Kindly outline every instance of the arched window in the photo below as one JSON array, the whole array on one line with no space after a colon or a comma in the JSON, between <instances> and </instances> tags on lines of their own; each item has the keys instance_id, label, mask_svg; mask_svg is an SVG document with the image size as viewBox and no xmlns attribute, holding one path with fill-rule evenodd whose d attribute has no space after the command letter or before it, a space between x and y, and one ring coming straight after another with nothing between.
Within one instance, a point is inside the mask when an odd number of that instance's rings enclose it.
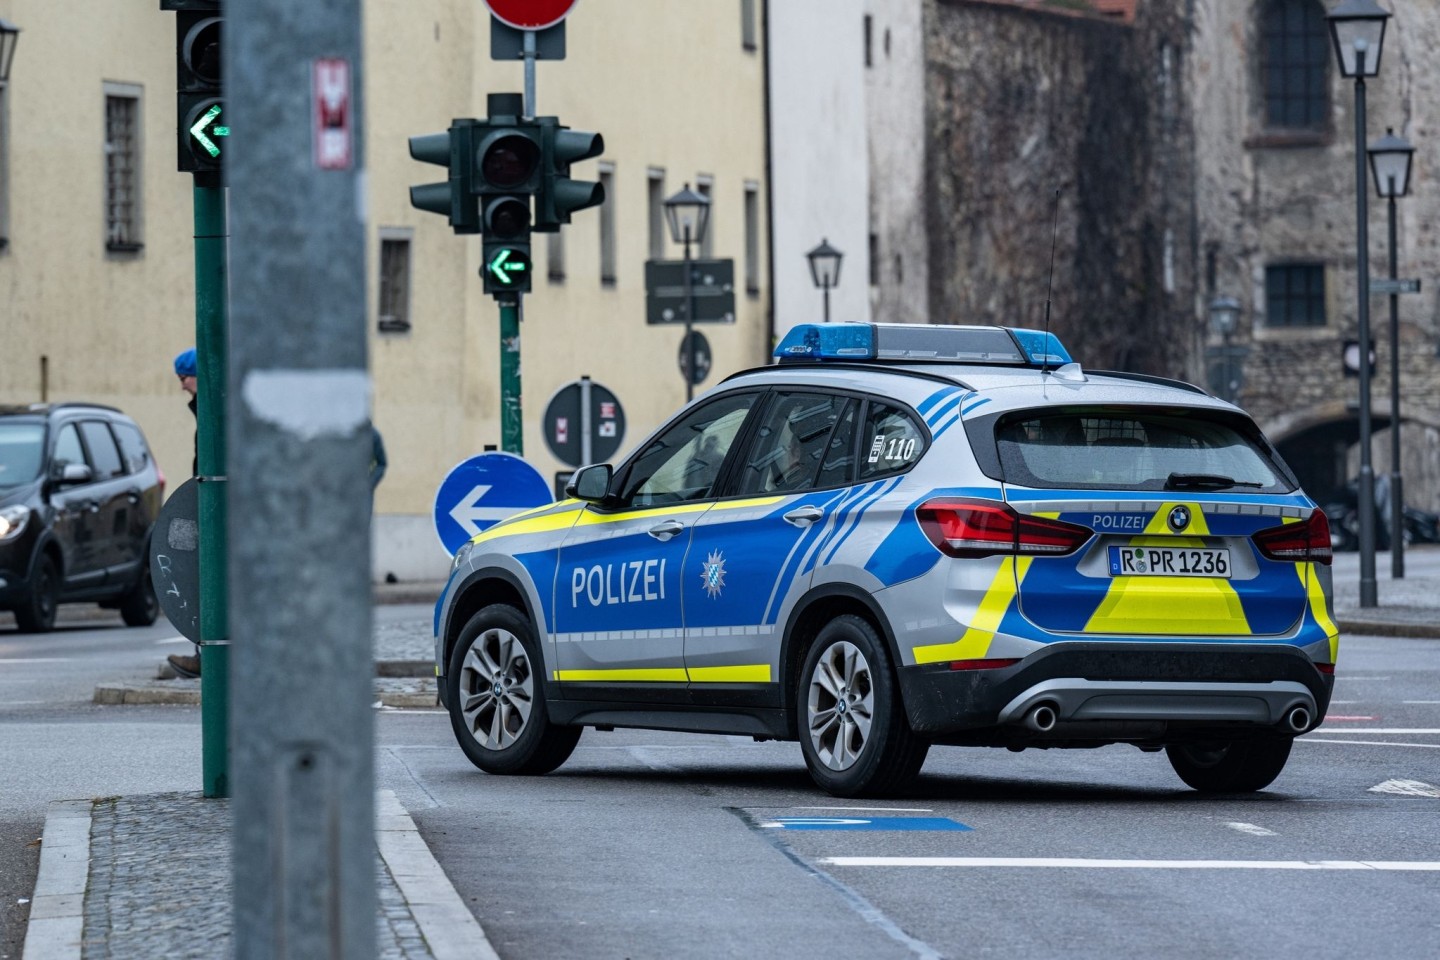
<instances>
[{"instance_id":1,"label":"arched window","mask_svg":"<svg viewBox=\"0 0 1440 960\"><path fill-rule=\"evenodd\" d=\"M1331 54L1324 10L1319 0L1263 0L1260 9L1261 64L1267 126L1274 128L1313 128L1326 126L1329 106L1327 68Z\"/></svg>"}]
</instances>

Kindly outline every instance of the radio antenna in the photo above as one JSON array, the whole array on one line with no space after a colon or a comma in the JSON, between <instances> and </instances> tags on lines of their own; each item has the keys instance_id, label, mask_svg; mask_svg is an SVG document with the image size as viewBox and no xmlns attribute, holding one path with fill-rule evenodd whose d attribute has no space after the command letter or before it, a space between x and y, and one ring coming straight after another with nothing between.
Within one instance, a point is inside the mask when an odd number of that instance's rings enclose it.
<instances>
[{"instance_id":1,"label":"radio antenna","mask_svg":"<svg viewBox=\"0 0 1440 960\"><path fill-rule=\"evenodd\" d=\"M1047 286L1047 298L1045 304L1045 312L1044 323L1045 341L1044 348L1046 359L1050 354L1050 339L1049 332L1051 308L1051 294L1053 290L1053 283L1056 241L1058 234L1058 207L1061 190L1057 187L1054 194L1054 205L1052 232L1052 247L1049 278ZM1042 361L1042 371L1045 365Z\"/></svg>"}]
</instances>

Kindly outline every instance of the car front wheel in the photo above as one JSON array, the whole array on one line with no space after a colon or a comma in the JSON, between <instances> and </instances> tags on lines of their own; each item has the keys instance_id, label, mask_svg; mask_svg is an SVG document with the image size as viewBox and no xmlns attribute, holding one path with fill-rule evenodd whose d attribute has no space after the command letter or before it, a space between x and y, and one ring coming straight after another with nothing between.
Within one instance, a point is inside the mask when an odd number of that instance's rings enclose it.
<instances>
[{"instance_id":1,"label":"car front wheel","mask_svg":"<svg viewBox=\"0 0 1440 960\"><path fill-rule=\"evenodd\" d=\"M1173 744L1166 747L1167 757L1178 776L1193 789L1207 793L1234 793L1259 791L1272 783L1279 775L1287 762L1294 740L1288 737L1275 737L1266 739Z\"/></svg>"},{"instance_id":2,"label":"car front wheel","mask_svg":"<svg viewBox=\"0 0 1440 960\"><path fill-rule=\"evenodd\" d=\"M54 560L48 555L42 554L35 566L28 593L14 612L19 631L30 633L43 633L53 630L57 614L60 579Z\"/></svg>"},{"instance_id":3,"label":"car front wheel","mask_svg":"<svg viewBox=\"0 0 1440 960\"><path fill-rule=\"evenodd\" d=\"M120 601L119 609L124 623L131 627L144 627L154 623L159 613L159 602L154 590L151 574L147 563L138 582Z\"/></svg>"},{"instance_id":4,"label":"car front wheel","mask_svg":"<svg viewBox=\"0 0 1440 960\"><path fill-rule=\"evenodd\" d=\"M455 735L466 756L479 768L493 774L545 774L560 766L573 752L583 728L555 725L549 721L544 692L543 667L533 630L525 616L513 607L498 605L480 610L464 627L449 662L447 701Z\"/></svg>"},{"instance_id":5,"label":"car front wheel","mask_svg":"<svg viewBox=\"0 0 1440 960\"><path fill-rule=\"evenodd\" d=\"M801 671L797 696L802 750L811 776L819 786L837 797L886 795L904 788L921 769L929 746L910 731L900 700L896 679L883 643L873 625L860 617L846 614L832 620L821 629Z\"/></svg>"}]
</instances>

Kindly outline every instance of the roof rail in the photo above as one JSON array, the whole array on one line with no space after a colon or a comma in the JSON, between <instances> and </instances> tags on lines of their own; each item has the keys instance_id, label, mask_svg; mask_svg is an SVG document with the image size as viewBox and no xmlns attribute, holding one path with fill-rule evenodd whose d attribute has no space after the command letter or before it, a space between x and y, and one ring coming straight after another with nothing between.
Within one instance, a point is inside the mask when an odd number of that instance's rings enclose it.
<instances>
[{"instance_id":1,"label":"roof rail","mask_svg":"<svg viewBox=\"0 0 1440 960\"><path fill-rule=\"evenodd\" d=\"M1214 396L1210 392L1194 384L1181 380L1153 375L1132 372L1103 370L1086 370L1087 374L1106 377L1131 380L1176 388L1206 396Z\"/></svg>"}]
</instances>

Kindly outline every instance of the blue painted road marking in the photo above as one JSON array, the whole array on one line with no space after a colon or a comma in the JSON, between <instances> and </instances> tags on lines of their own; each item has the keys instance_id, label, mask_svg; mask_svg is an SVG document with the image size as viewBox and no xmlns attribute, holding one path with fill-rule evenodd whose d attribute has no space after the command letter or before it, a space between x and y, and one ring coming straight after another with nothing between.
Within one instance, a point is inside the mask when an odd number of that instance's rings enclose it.
<instances>
[{"instance_id":1,"label":"blue painted road marking","mask_svg":"<svg viewBox=\"0 0 1440 960\"><path fill-rule=\"evenodd\" d=\"M870 818L848 817L780 817L758 822L760 827L768 829L808 830L881 831L971 831L970 827L948 818L938 817L882 817Z\"/></svg>"}]
</instances>

